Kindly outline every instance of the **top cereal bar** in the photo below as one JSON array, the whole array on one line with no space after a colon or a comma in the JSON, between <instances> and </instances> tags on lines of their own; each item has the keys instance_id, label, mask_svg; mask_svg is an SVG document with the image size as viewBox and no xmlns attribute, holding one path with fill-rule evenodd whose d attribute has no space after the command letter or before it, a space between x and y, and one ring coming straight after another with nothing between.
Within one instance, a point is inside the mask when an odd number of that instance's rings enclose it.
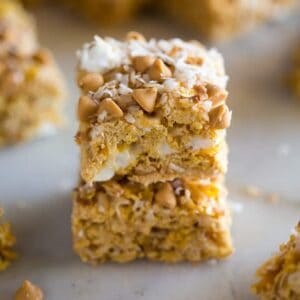
<instances>
[{"instance_id":1,"label":"top cereal bar","mask_svg":"<svg viewBox=\"0 0 300 300\"><path fill-rule=\"evenodd\" d=\"M108 180L115 176L128 176L133 180L146 184L159 181L170 180L183 175L200 178L213 178L225 173L227 161L227 147L225 139L225 130L230 124L231 114L225 102L228 94L226 88L227 78L224 69L222 56L214 49L208 50L197 41L186 42L179 39L163 40L147 39L135 32L129 32L124 42L109 38L95 37L94 41L85 45L78 53L78 85L81 91L78 107L79 128L76 138L81 150L81 177L88 182Z\"/></svg>"}]
</instances>

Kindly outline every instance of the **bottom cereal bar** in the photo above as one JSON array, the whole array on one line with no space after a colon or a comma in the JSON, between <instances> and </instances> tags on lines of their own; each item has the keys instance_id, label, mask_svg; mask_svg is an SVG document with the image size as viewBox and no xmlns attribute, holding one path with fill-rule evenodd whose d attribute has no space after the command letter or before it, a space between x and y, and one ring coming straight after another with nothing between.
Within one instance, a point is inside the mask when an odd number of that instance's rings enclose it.
<instances>
[{"instance_id":1,"label":"bottom cereal bar","mask_svg":"<svg viewBox=\"0 0 300 300\"><path fill-rule=\"evenodd\" d=\"M281 245L279 253L275 255L260 267L257 271L257 275L260 281L253 286L253 291L263 300L300 300L300 222L296 228L297 233L291 236L289 242Z\"/></svg>"},{"instance_id":2,"label":"bottom cereal bar","mask_svg":"<svg viewBox=\"0 0 300 300\"><path fill-rule=\"evenodd\" d=\"M15 244L16 240L12 233L10 224L8 223L3 223L1 222L1 218L3 214L3 212L0 207L0 271L5 270L16 257L16 254L13 252L12 248Z\"/></svg>"},{"instance_id":3,"label":"bottom cereal bar","mask_svg":"<svg viewBox=\"0 0 300 300\"><path fill-rule=\"evenodd\" d=\"M25 280L22 285L17 291L14 297L14 300L42 300L44 299L44 295L42 290L40 288L29 281L27 280Z\"/></svg>"},{"instance_id":4,"label":"bottom cereal bar","mask_svg":"<svg viewBox=\"0 0 300 300\"><path fill-rule=\"evenodd\" d=\"M176 179L172 182L156 183L147 187L123 179L119 181L113 180L103 183L96 183L92 185L81 185L75 190L72 224L74 248L84 262L89 262L95 264L107 261L125 262L139 258L145 258L167 262L174 262L185 260L196 262L212 258L224 258L232 253L232 248L230 232L230 215L225 201L226 193L223 187L217 183L208 183Z\"/></svg>"}]
</instances>

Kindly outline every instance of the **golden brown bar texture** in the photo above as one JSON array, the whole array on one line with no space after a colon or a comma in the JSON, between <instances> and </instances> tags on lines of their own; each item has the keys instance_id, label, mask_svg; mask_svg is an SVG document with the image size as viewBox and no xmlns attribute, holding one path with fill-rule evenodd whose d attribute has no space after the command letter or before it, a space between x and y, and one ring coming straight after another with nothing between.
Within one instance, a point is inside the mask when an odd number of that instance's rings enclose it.
<instances>
[{"instance_id":1,"label":"golden brown bar texture","mask_svg":"<svg viewBox=\"0 0 300 300\"><path fill-rule=\"evenodd\" d=\"M8 223L4 223L2 219L3 213L3 211L0 207L0 271L2 271L6 269L10 265L12 261L16 259L16 254L12 249L16 242L16 240L13 234L11 229L11 225Z\"/></svg>"},{"instance_id":2,"label":"golden brown bar texture","mask_svg":"<svg viewBox=\"0 0 300 300\"><path fill-rule=\"evenodd\" d=\"M229 211L225 201L226 192L220 183L204 183L200 181L190 181L182 179L177 179L171 182L157 183L146 186L125 179L108 181L104 183L83 184L78 187L74 195L72 222L74 248L84 262L95 264L107 261L126 262L139 258L146 258L166 262L176 262L184 260L195 262L210 259L220 259L226 257L232 253L232 247L230 233L230 225L231 221Z\"/></svg>"},{"instance_id":3,"label":"golden brown bar texture","mask_svg":"<svg viewBox=\"0 0 300 300\"><path fill-rule=\"evenodd\" d=\"M280 246L279 252L272 257L257 270L257 276L259 280L253 287L253 292L259 296L263 300L300 300L300 222L296 228L296 233L292 235L287 243Z\"/></svg>"},{"instance_id":4,"label":"golden brown bar texture","mask_svg":"<svg viewBox=\"0 0 300 300\"><path fill-rule=\"evenodd\" d=\"M81 149L81 176L86 182L105 181L117 176L127 176L132 180L146 185L154 182L169 180L184 176L198 178L216 178L225 174L227 167L227 159L226 128L230 125L231 113L226 103L228 93L226 89L227 77L224 70L222 56L214 49L209 50L196 41L186 42L179 39L165 40L145 39L140 34L131 32L123 42L110 38L95 37L95 41L85 45L78 53L79 58L78 73L78 86L82 90L78 105L78 115L80 123L76 139Z\"/></svg>"},{"instance_id":5,"label":"golden brown bar texture","mask_svg":"<svg viewBox=\"0 0 300 300\"><path fill-rule=\"evenodd\" d=\"M65 94L65 89L62 76L54 60L48 50L41 48L37 41L34 23L31 18L16 1L10 0L1 0L0 5L0 147L6 145L10 145L22 142L37 136L42 136L52 133L62 122L61 110Z\"/></svg>"}]
</instances>

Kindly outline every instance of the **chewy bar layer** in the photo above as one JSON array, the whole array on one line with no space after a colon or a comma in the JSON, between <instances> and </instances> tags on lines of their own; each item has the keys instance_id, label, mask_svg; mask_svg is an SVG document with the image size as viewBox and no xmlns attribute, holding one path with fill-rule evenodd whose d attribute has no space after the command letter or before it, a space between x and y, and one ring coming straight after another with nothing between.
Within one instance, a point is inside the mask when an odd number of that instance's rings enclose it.
<instances>
[{"instance_id":1,"label":"chewy bar layer","mask_svg":"<svg viewBox=\"0 0 300 300\"><path fill-rule=\"evenodd\" d=\"M11 227L9 223L3 223L2 220L3 211L0 207L0 271L4 270L10 265L12 261L16 259L16 255L12 248L15 245L16 241L15 237L12 233Z\"/></svg>"},{"instance_id":2,"label":"chewy bar layer","mask_svg":"<svg viewBox=\"0 0 300 300\"><path fill-rule=\"evenodd\" d=\"M135 15L141 7L143 3L148 0L75 0L64 0L64 2L73 10L84 16L88 20L105 25L112 25L121 23L129 19Z\"/></svg>"},{"instance_id":3,"label":"chewy bar layer","mask_svg":"<svg viewBox=\"0 0 300 300\"><path fill-rule=\"evenodd\" d=\"M111 180L107 182L81 185L75 192L73 204L72 224L74 248L84 262L95 264L101 263L106 261L127 262L135 259L144 258L166 262L176 262L184 260L198 262L209 259L223 259L232 253L230 230L231 219L224 198L226 194L222 186L216 183L206 184L200 181L184 181L179 179L169 182L152 184L146 187L140 184L124 180L118 181Z\"/></svg>"},{"instance_id":4,"label":"chewy bar layer","mask_svg":"<svg viewBox=\"0 0 300 300\"><path fill-rule=\"evenodd\" d=\"M260 280L253 287L253 292L259 296L263 300L300 300L300 222L296 228L296 233L292 235L287 243L280 246L279 252L261 266L257 271L257 276Z\"/></svg>"},{"instance_id":5,"label":"chewy bar layer","mask_svg":"<svg viewBox=\"0 0 300 300\"><path fill-rule=\"evenodd\" d=\"M131 32L123 42L113 39L96 37L92 43L84 45L78 54L79 60L78 84L82 93L78 105L78 115L80 122L77 138L81 151L81 176L86 182L105 181L116 175L129 175L130 179L145 184L172 179L183 176L209 178L217 177L226 173L227 161L226 129L230 124L231 114L225 102L228 94L226 88L227 77L224 70L222 56L214 49L208 50L196 41L186 42L179 39L165 40L145 39L141 34Z\"/></svg>"},{"instance_id":6,"label":"chewy bar layer","mask_svg":"<svg viewBox=\"0 0 300 300\"><path fill-rule=\"evenodd\" d=\"M51 134L55 129L62 122L61 109L65 92L62 75L58 69L54 60L48 51L39 47L33 40L31 33L35 31L32 22L32 29L26 31L24 26L19 27L18 22L22 7L10 0L7 5L6 0L0 3L0 32L2 29L2 34L0 34L0 146L15 144L29 139L35 136ZM14 32L18 32L22 37L21 43L18 36ZM17 15L13 17L7 17L6 13L13 16L15 12ZM29 46L26 46L24 50L21 45L26 45L27 41ZM6 21L11 19L11 23ZM15 17L16 23L13 22ZM23 27L24 31L20 31ZM26 16L23 10L24 17Z\"/></svg>"},{"instance_id":7,"label":"chewy bar layer","mask_svg":"<svg viewBox=\"0 0 300 300\"><path fill-rule=\"evenodd\" d=\"M262 0L258 1L248 0L237 0L233 1L223 0L200 0L202 1L186 0L175 1L171 0L164 0L164 4L167 10L168 14L174 15L178 19L192 26L203 34L213 39L223 39L239 32L249 30L262 21L277 17L281 17L287 14L297 2L294 0Z\"/></svg>"}]
</instances>

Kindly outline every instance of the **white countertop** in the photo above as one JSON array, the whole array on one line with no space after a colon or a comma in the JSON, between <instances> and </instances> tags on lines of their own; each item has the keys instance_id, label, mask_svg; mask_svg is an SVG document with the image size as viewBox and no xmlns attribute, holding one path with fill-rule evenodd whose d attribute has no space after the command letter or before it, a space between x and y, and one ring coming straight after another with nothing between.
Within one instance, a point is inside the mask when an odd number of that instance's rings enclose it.
<instances>
[{"instance_id":1,"label":"white countertop","mask_svg":"<svg viewBox=\"0 0 300 300\"><path fill-rule=\"evenodd\" d=\"M42 287L48 300L118 300L154 299L171 300L233 300L255 299L248 290L253 281L255 269L278 248L279 243L286 241L300 217L300 103L285 88L282 81L289 67L291 53L296 44L300 42L300 18L296 16L284 23L266 26L254 32L219 47L225 58L227 70L230 76L230 104L233 111L233 123L228 136L231 152L228 178L229 198L236 210L233 217L233 234L236 251L234 255L226 261L217 264L207 263L195 266L190 264L167 265L142 261L123 265L106 264L97 268L82 264L72 251L70 230L71 190L76 184L78 172L78 151L73 139L76 130L75 113L75 104L77 100L77 90L74 83L75 51L84 42L91 40L94 33L122 37L129 29L144 32L146 36L164 37L199 38L195 32L184 30L176 24L172 24L143 20L110 30L99 30L63 12L56 14L51 10L41 9L37 12L41 42L52 49L66 75L71 92L66 111L69 119L69 127L59 132L56 136L0 151L0 205L6 209L6 217L12 221L18 240L18 248L21 258L8 270L0 275L0 300L9 300L24 279L28 279ZM240 191L247 185L259 186L265 194L275 193L281 196L278 204L270 204L261 198L251 199Z\"/></svg>"}]
</instances>

